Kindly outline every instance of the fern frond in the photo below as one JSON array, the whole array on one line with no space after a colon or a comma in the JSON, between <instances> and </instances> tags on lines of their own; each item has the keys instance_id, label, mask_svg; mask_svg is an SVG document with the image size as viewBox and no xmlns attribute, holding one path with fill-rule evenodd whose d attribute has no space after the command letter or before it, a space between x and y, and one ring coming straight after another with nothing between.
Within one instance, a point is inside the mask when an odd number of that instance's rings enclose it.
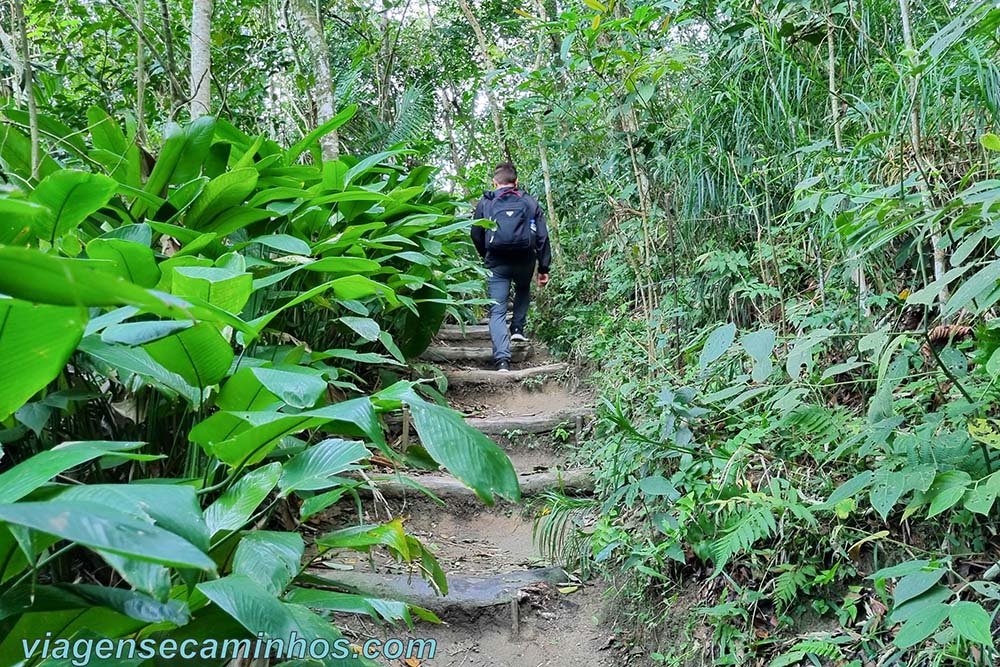
<instances>
[{"instance_id":1,"label":"fern frond","mask_svg":"<svg viewBox=\"0 0 1000 667\"><path fill-rule=\"evenodd\" d=\"M725 535L711 544L711 549L717 568L721 570L735 554L749 549L759 540L772 535L777 529L775 518L770 507L766 506L755 506L739 516L737 520L728 527Z\"/></svg>"}]
</instances>

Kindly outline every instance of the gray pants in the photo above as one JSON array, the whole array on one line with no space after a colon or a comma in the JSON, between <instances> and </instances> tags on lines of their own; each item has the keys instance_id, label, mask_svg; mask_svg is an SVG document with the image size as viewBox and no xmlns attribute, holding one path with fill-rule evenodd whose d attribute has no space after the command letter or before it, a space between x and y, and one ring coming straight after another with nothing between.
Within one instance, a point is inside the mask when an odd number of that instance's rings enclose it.
<instances>
[{"instance_id":1,"label":"gray pants","mask_svg":"<svg viewBox=\"0 0 1000 667\"><path fill-rule=\"evenodd\" d=\"M488 298L494 302L490 308L489 328L492 341L493 355L496 361L511 360L511 348L510 335L506 322L508 303L512 282L514 286L514 302L511 329L517 331L523 331L530 303L530 286L534 271L534 261L526 263L512 264L502 264L491 268L487 280Z\"/></svg>"}]
</instances>

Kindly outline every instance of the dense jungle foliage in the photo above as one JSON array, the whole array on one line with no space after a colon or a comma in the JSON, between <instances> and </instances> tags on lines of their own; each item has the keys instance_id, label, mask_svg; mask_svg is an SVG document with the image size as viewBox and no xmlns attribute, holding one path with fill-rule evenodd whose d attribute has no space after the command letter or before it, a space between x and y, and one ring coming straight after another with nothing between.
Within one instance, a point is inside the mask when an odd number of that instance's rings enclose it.
<instances>
[{"instance_id":1,"label":"dense jungle foliage","mask_svg":"<svg viewBox=\"0 0 1000 667\"><path fill-rule=\"evenodd\" d=\"M552 284L541 297L534 332L579 365L601 395L602 411L577 456L596 467L596 497L548 496L538 509L537 538L554 557L603 579L635 665L994 665L1000 596L996 498L1000 493L1000 322L1000 179L1000 7L995 0L768 0L312 2L14 0L0 8L0 388L0 665L16 664L21 638L44 633L235 637L288 629L334 637L324 611L349 611L405 622L428 613L389 601L302 593L305 545L296 530L308 517L354 496L374 455L413 467L444 465L488 500L519 496L512 467L496 446L465 427L408 368L446 317L468 322L480 301L480 274L467 240L467 202L488 188L492 164L509 156L520 166L522 184L546 205L556 253ZM394 523L345 527L318 539L319 547L385 548L443 589L446 579L427 549ZM400 452L387 441L381 419L406 403L427 447ZM209 80L208 114L193 102ZM211 25L192 20L207 6Z\"/></svg>"}]
</instances>

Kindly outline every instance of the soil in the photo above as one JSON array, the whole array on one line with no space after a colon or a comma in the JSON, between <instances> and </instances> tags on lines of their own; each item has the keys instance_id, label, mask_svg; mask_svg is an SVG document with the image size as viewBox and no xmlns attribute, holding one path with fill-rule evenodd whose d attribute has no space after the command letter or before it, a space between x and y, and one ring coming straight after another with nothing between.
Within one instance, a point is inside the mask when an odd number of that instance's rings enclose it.
<instances>
[{"instance_id":1,"label":"soil","mask_svg":"<svg viewBox=\"0 0 1000 667\"><path fill-rule=\"evenodd\" d=\"M417 619L415 628L385 626L367 617L338 615L336 624L361 644L366 639L434 639L437 643L437 654L431 659L391 662L393 666L476 667L566 667L584 664L590 667L611 667L620 664L613 634L605 621L602 594L606 587L599 580L558 586L536 583L517 591L518 602L448 612L440 625ZM490 507L474 501L449 503L444 507L417 495L404 500L363 498L360 516L367 524L400 517L406 530L432 551L447 574L453 577L495 575L552 565L539 553L532 540L534 510L531 503ZM449 403L469 417L547 416L594 403L592 395L584 389L567 386L567 377L555 377L509 385L465 385L448 394ZM572 458L575 424L569 423L553 432L532 434L509 432L493 438L505 449L519 473L567 467ZM326 553L318 567L371 571L388 574L407 572L407 565L396 563L383 549L369 554L348 551ZM312 522L318 534L359 522L358 509L352 504L343 504ZM547 353L536 353L529 362L533 366L550 362ZM489 341L465 341L463 347L489 347Z\"/></svg>"}]
</instances>

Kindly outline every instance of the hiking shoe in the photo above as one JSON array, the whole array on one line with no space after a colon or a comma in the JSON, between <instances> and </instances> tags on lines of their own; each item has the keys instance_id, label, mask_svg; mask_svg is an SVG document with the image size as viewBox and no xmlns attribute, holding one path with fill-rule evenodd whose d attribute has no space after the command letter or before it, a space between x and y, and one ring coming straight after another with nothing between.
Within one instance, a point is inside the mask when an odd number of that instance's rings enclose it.
<instances>
[{"instance_id":1,"label":"hiking shoe","mask_svg":"<svg viewBox=\"0 0 1000 667\"><path fill-rule=\"evenodd\" d=\"M503 360L497 361L496 366L496 370L499 372L510 372L510 360Z\"/></svg>"},{"instance_id":2,"label":"hiking shoe","mask_svg":"<svg viewBox=\"0 0 1000 667\"><path fill-rule=\"evenodd\" d=\"M522 331L518 330L513 330L511 333L510 340L513 342L527 342L528 338L524 335Z\"/></svg>"}]
</instances>

